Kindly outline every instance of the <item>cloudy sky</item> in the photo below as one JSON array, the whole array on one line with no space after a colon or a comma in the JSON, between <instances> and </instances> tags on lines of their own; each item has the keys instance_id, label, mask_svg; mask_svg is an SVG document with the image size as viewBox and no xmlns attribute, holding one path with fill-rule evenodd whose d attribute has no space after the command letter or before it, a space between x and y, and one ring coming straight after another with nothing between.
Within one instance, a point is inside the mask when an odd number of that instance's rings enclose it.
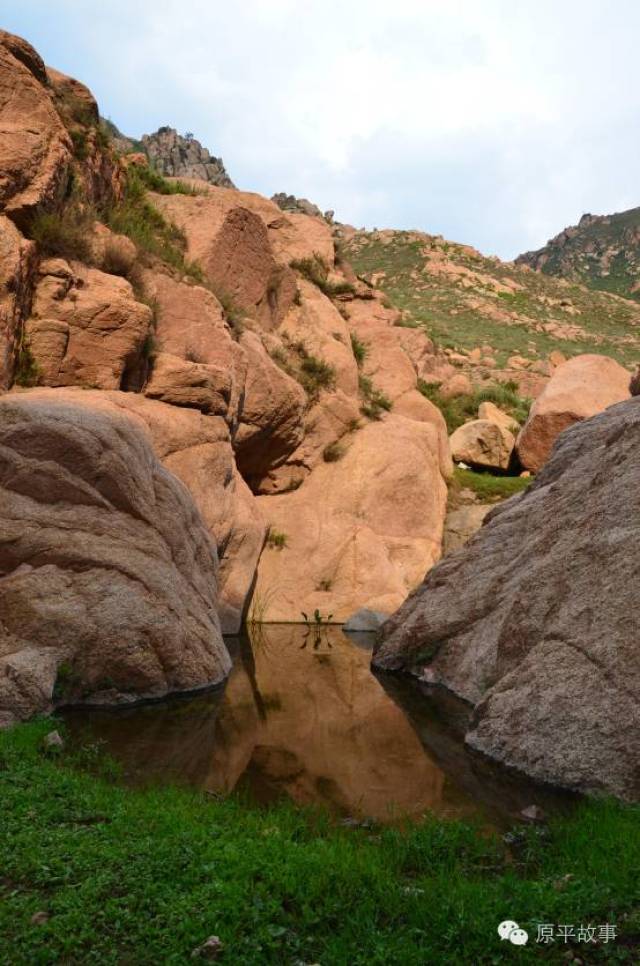
<instances>
[{"instance_id":1,"label":"cloudy sky","mask_svg":"<svg viewBox=\"0 0 640 966\"><path fill-rule=\"evenodd\" d=\"M102 109L124 132L136 136L168 123L182 132L189 130L224 161L238 187L268 194L281 190L308 197L343 221L370 227L420 228L507 258L540 245L586 211L605 213L639 205L640 89L640 4L635 0L291 0L112 0L107 4L59 0L1 0L2 26L29 39L48 63L90 85Z\"/></svg>"}]
</instances>

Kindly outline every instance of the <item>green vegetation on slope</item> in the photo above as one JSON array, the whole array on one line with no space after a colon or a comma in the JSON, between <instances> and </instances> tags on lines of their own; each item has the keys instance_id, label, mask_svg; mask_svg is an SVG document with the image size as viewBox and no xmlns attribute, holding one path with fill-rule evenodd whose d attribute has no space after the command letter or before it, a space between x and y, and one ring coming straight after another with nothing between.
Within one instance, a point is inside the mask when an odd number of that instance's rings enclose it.
<instances>
[{"instance_id":1,"label":"green vegetation on slope","mask_svg":"<svg viewBox=\"0 0 640 966\"><path fill-rule=\"evenodd\" d=\"M603 216L585 215L577 226L566 229L540 249L520 256L517 261L537 268L547 275L569 278L596 289L635 299L640 299L640 207L619 213Z\"/></svg>"},{"instance_id":2,"label":"green vegetation on slope","mask_svg":"<svg viewBox=\"0 0 640 966\"><path fill-rule=\"evenodd\" d=\"M532 477L508 476L498 476L488 472L477 471L455 467L449 486L449 500L451 505L455 505L458 501L458 495L462 489L470 490L483 502L498 502L526 490L532 482Z\"/></svg>"},{"instance_id":3,"label":"green vegetation on slope","mask_svg":"<svg viewBox=\"0 0 640 966\"><path fill-rule=\"evenodd\" d=\"M418 390L441 410L446 423L449 435L466 421L477 418L478 408L482 402L492 402L523 426L530 410L531 401L518 395L517 389L510 384L487 385L468 393L449 398L441 395L439 383L428 383L419 379Z\"/></svg>"},{"instance_id":4,"label":"green vegetation on slope","mask_svg":"<svg viewBox=\"0 0 640 966\"><path fill-rule=\"evenodd\" d=\"M640 309L635 302L621 299L492 258L487 258L467 247L424 234L397 231L392 233L360 232L344 244L344 253L358 274L370 279L375 276L376 283L403 313L402 324L423 327L439 346L456 350L469 350L487 344L495 350L497 363L502 367L511 354L534 359L546 359L551 351L559 349L568 357L586 352L606 353L624 364L636 362L640 346Z\"/></svg>"},{"instance_id":5,"label":"green vegetation on slope","mask_svg":"<svg viewBox=\"0 0 640 966\"><path fill-rule=\"evenodd\" d=\"M552 822L547 834L522 827L508 849L500 837L481 833L470 824L432 819L408 828L338 828L325 816L284 805L261 812L234 799L218 800L183 789L128 790L98 776L101 761L90 754L48 756L39 750L42 737L53 725L45 720L0 733L0 962L14 966L63 962L67 964L186 963L193 949L214 934L225 944L222 962L244 966L317 962L327 966L369 964L494 963L531 961L564 962L568 947L561 942L545 948L535 943L536 923L615 923L621 935L614 943L569 945L585 961L637 962L640 950L639 885L640 856L639 809L603 802L586 804L571 818ZM505 918L517 920L532 935L530 945L519 949L499 940L495 927Z\"/></svg>"}]
</instances>

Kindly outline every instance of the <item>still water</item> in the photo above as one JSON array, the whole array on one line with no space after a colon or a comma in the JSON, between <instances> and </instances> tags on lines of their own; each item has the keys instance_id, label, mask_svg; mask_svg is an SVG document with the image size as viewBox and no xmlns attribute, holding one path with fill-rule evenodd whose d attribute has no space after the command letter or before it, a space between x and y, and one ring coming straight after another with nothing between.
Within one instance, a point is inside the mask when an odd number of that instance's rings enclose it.
<instances>
[{"instance_id":1,"label":"still water","mask_svg":"<svg viewBox=\"0 0 640 966\"><path fill-rule=\"evenodd\" d=\"M121 763L124 780L132 784L184 783L223 795L235 789L262 803L288 797L298 804L322 804L341 816L390 822L405 818L417 819L429 811L451 817L475 815L495 825L530 804L553 805L554 795L492 769L465 748L460 737L469 711L452 699L426 697L416 682L370 672L371 642L364 636L357 640L334 625L317 631L298 625L262 625L247 638L227 641L235 663L225 687L196 696L117 710L69 709L63 714L75 740L104 741L105 751Z\"/></svg>"}]
</instances>

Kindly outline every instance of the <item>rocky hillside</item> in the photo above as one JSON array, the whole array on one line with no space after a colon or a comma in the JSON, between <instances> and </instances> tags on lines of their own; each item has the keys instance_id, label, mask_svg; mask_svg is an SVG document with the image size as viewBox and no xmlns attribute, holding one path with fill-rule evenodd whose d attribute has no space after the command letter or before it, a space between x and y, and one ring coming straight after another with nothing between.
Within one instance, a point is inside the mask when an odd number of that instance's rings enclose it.
<instances>
[{"instance_id":1,"label":"rocky hillside","mask_svg":"<svg viewBox=\"0 0 640 966\"><path fill-rule=\"evenodd\" d=\"M584 214L577 225L566 228L539 250L522 254L515 260L518 265L526 265L546 275L563 278L595 289L634 299L640 298L640 207L623 212L601 216Z\"/></svg>"},{"instance_id":2,"label":"rocky hillside","mask_svg":"<svg viewBox=\"0 0 640 966\"><path fill-rule=\"evenodd\" d=\"M160 127L154 134L144 134L139 140L123 136L111 122L107 124L114 148L123 154L138 152L145 154L149 161L150 166L162 176L201 180L212 185L229 188L234 187L221 158L214 157L191 133L183 136L169 126Z\"/></svg>"},{"instance_id":3,"label":"rocky hillside","mask_svg":"<svg viewBox=\"0 0 640 966\"><path fill-rule=\"evenodd\" d=\"M584 791L601 791L636 801L640 796L640 672L634 599L638 590L638 570L635 560L640 510L636 481L640 466L640 399L629 399L563 433L544 469L527 491L492 510L478 534L459 553L451 555L429 573L422 585L384 626L374 662L380 669L411 670L427 685L442 685L475 706L465 741L484 754L540 780Z\"/></svg>"},{"instance_id":4,"label":"rocky hillside","mask_svg":"<svg viewBox=\"0 0 640 966\"><path fill-rule=\"evenodd\" d=\"M0 664L15 685L0 695L6 717L45 708L52 692L77 700L113 701L214 683L229 668L219 632L236 632L248 610L252 619L300 621L302 611L340 622L361 605L391 613L440 556L451 464L445 419L423 390L433 374L455 375L455 370L424 332L396 325L400 316L379 290L358 280L348 264L336 256L332 225L322 216L282 208L264 197L191 179L165 179L140 152L122 155L86 86L45 66L28 43L3 32L0 38L0 102L4 135L0 136L2 275L0 346L2 403L17 428L2 442L16 468L0 476L0 577L5 591L0 619ZM110 602L123 582L143 616L165 586L189 579L190 589L171 599L171 617L186 628L169 650L164 633L145 618L139 627L134 663L118 648L123 612ZM90 659L62 642L52 600L57 599L67 625L95 610L93 582L76 575L100 571L103 584L101 620L92 619L83 653L105 652ZM37 434L19 430L31 420L40 426ZM121 519L121 539L111 539Z\"/></svg>"},{"instance_id":5,"label":"rocky hillside","mask_svg":"<svg viewBox=\"0 0 640 966\"><path fill-rule=\"evenodd\" d=\"M379 287L402 312L401 324L425 331L457 367L479 382L488 378L503 381L515 380L527 396L537 395L556 360L592 351L607 355L630 367L637 359L640 346L640 308L633 302L605 292L594 291L579 282L535 272L525 265L508 263L481 255L475 249L420 232L383 231L359 232L343 227L340 250L362 278Z\"/></svg>"}]
</instances>

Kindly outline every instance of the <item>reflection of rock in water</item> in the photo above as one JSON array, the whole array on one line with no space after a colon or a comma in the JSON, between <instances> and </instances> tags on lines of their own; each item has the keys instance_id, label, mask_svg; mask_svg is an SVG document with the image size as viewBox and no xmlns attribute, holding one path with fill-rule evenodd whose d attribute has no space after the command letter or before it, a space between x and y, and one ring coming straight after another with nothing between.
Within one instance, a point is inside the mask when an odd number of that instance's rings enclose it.
<instances>
[{"instance_id":1,"label":"reflection of rock in water","mask_svg":"<svg viewBox=\"0 0 640 966\"><path fill-rule=\"evenodd\" d=\"M225 792L239 787L264 802L285 794L300 804L321 802L344 813L383 819L397 815L418 815L428 808L458 814L472 811L473 805L442 772L424 746L402 707L369 671L370 651L349 641L338 627L323 628L319 643L314 632L303 647L307 629L296 625L265 625L252 646L241 641L233 671L223 692L114 713L70 712L67 718L75 730L88 725L94 737L106 739L108 750L124 763L126 774L135 780L182 780L209 790Z\"/></svg>"},{"instance_id":2,"label":"reflection of rock in water","mask_svg":"<svg viewBox=\"0 0 640 966\"><path fill-rule=\"evenodd\" d=\"M442 770L445 776L455 776L455 786L450 787L450 778L446 778L444 797L453 801L473 801L495 819L499 821L506 816L517 816L522 809L535 802L550 811L570 806L576 798L567 792L543 786L491 762L469 749L463 741L472 711L470 706L442 688L430 688L406 677L378 672L377 676L385 691L403 711L432 759Z\"/></svg>"},{"instance_id":3,"label":"reflection of rock in water","mask_svg":"<svg viewBox=\"0 0 640 966\"><path fill-rule=\"evenodd\" d=\"M434 767L400 709L386 695L369 669L370 653L352 645L337 627L324 629L320 643L303 628L293 625L263 625L260 642L254 645L255 684L267 713L262 721L257 718L241 737L245 754L233 754L236 769L246 757L241 783L262 799L285 793L299 803L324 802L347 812L383 818L392 812L415 814L439 803L444 779L439 769ZM219 725L236 712L240 691L248 688L247 678L235 673L227 686L227 697L218 719ZM229 775L229 763L222 760L229 749L217 744L210 774L214 782L222 771Z\"/></svg>"}]
</instances>

